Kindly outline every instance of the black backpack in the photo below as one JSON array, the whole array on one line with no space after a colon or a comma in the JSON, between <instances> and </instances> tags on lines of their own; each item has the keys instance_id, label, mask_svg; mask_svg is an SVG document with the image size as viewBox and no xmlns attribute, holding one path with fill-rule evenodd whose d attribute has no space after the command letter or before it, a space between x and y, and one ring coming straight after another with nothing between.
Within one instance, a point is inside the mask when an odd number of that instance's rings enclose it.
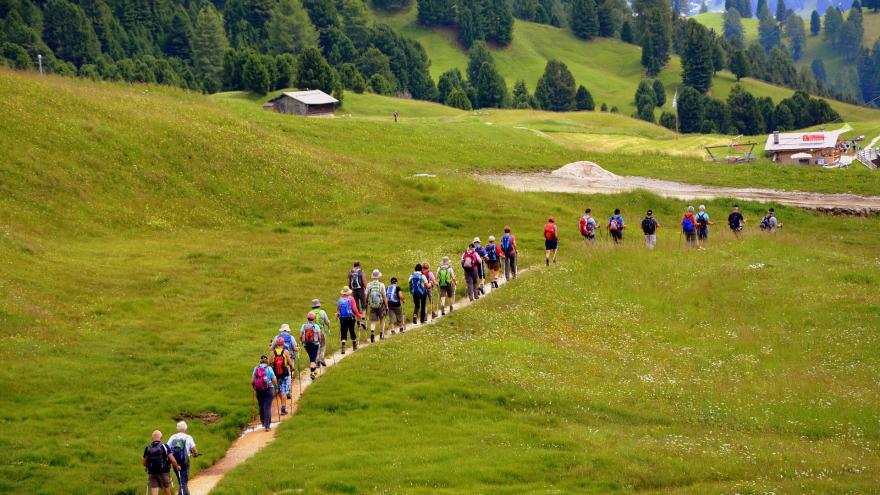
<instances>
[{"instance_id":1,"label":"black backpack","mask_svg":"<svg viewBox=\"0 0 880 495\"><path fill-rule=\"evenodd\" d=\"M147 447L145 452L146 468L149 474L162 474L170 471L170 462L168 458L169 453L165 444L161 442L153 442Z\"/></svg>"},{"instance_id":2,"label":"black backpack","mask_svg":"<svg viewBox=\"0 0 880 495\"><path fill-rule=\"evenodd\" d=\"M770 215L766 215L762 220L760 224L760 229L763 230L767 230L771 229L770 219L771 217Z\"/></svg>"},{"instance_id":3,"label":"black backpack","mask_svg":"<svg viewBox=\"0 0 880 495\"><path fill-rule=\"evenodd\" d=\"M641 226L643 231L646 235L650 235L654 234L655 230L655 226L654 219L649 217L645 217L641 222Z\"/></svg>"}]
</instances>

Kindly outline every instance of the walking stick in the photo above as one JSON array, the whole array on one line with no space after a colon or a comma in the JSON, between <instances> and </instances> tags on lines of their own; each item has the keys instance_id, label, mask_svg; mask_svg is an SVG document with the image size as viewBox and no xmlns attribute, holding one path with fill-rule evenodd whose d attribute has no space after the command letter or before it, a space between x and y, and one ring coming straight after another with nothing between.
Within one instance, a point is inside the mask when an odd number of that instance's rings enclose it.
<instances>
[{"instance_id":1,"label":"walking stick","mask_svg":"<svg viewBox=\"0 0 880 495\"><path fill-rule=\"evenodd\" d=\"M252 397L251 417L249 425L251 429L252 431L254 427L254 419L255 421L254 414L255 401L256 391L252 389L251 399Z\"/></svg>"},{"instance_id":2,"label":"walking stick","mask_svg":"<svg viewBox=\"0 0 880 495\"><path fill-rule=\"evenodd\" d=\"M301 357L300 350L299 348L297 351L296 365L299 384L300 396L302 396L302 378L300 366L300 361Z\"/></svg>"}]
</instances>

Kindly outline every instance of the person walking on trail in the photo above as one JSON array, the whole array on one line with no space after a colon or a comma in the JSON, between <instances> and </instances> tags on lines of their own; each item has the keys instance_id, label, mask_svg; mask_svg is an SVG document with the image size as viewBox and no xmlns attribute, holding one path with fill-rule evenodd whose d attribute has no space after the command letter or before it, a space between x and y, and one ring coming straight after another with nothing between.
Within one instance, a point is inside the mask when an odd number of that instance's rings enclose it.
<instances>
[{"instance_id":1,"label":"person walking on trail","mask_svg":"<svg viewBox=\"0 0 880 495\"><path fill-rule=\"evenodd\" d=\"M518 253L515 236L511 235L511 229L509 226L505 226L504 233L501 238L500 245L504 258L503 258L505 278L508 282L511 278L516 279L517 271L517 253Z\"/></svg>"},{"instance_id":2,"label":"person walking on trail","mask_svg":"<svg viewBox=\"0 0 880 495\"><path fill-rule=\"evenodd\" d=\"M375 331L377 322L381 322L379 335L381 340L384 340L386 323L385 319L388 311L386 288L384 284L380 281L382 274L378 269L374 269L371 275L371 282L367 284L367 295L370 331L370 343L375 342Z\"/></svg>"},{"instance_id":3,"label":"person walking on trail","mask_svg":"<svg viewBox=\"0 0 880 495\"><path fill-rule=\"evenodd\" d=\"M711 221L704 205L699 205L699 211L696 216L697 232L697 236L698 242L701 248L708 241L709 229L709 225L714 225L714 222Z\"/></svg>"},{"instance_id":4,"label":"person walking on trail","mask_svg":"<svg viewBox=\"0 0 880 495\"><path fill-rule=\"evenodd\" d=\"M307 315L307 322L303 324L300 330L300 339L309 357L310 362L309 365L310 376L311 380L315 380L317 376L317 359L319 350L324 337L321 328L316 322L316 316L314 312Z\"/></svg>"},{"instance_id":5,"label":"person walking on trail","mask_svg":"<svg viewBox=\"0 0 880 495\"><path fill-rule=\"evenodd\" d=\"M404 297L403 292L398 283L397 277L390 278L390 284L386 289L386 298L388 305L388 311L389 315L388 322L391 334L395 334L394 328L398 328L402 334L405 330L405 321L403 314L402 305L404 301Z\"/></svg>"},{"instance_id":6,"label":"person walking on trail","mask_svg":"<svg viewBox=\"0 0 880 495\"><path fill-rule=\"evenodd\" d=\"M427 294L427 287L428 281L422 271L422 264L417 264L409 279L409 288L414 302L413 323L414 325L420 322L423 324L427 322L427 312L426 308Z\"/></svg>"},{"instance_id":7,"label":"person walking on trail","mask_svg":"<svg viewBox=\"0 0 880 495\"><path fill-rule=\"evenodd\" d=\"M555 218L551 215L548 219L548 223L544 227L545 251L545 261L547 266L550 266L551 254L552 252L552 260L555 265L556 261L558 244L558 229L555 223Z\"/></svg>"},{"instance_id":8,"label":"person walking on trail","mask_svg":"<svg viewBox=\"0 0 880 495\"><path fill-rule=\"evenodd\" d=\"M330 336L330 319L327 313L321 307L319 299L313 299L311 303L311 312L316 315L316 322L320 327L324 338L318 352L318 359L317 363L319 367L326 367L325 357L326 347L326 341Z\"/></svg>"},{"instance_id":9,"label":"person walking on trail","mask_svg":"<svg viewBox=\"0 0 880 495\"><path fill-rule=\"evenodd\" d=\"M484 262L486 259L486 252L479 237L475 237L473 241L474 249L481 262L477 266L478 291L481 295L485 294L484 288L485 278L485 271Z\"/></svg>"},{"instance_id":10,"label":"person walking on trail","mask_svg":"<svg viewBox=\"0 0 880 495\"><path fill-rule=\"evenodd\" d=\"M775 208L769 208L768 212L763 218L760 224L760 229L765 232L775 233L777 229L782 228L783 224L779 222L775 216Z\"/></svg>"},{"instance_id":11,"label":"person walking on trail","mask_svg":"<svg viewBox=\"0 0 880 495\"><path fill-rule=\"evenodd\" d=\"M172 450L173 455L180 468L177 472L178 476L178 495L189 495L188 485L190 464L190 458L199 456L194 439L187 433L188 425L184 420L177 423L177 432L170 437L168 443Z\"/></svg>"},{"instance_id":12,"label":"person walking on trail","mask_svg":"<svg viewBox=\"0 0 880 495\"><path fill-rule=\"evenodd\" d=\"M489 283L492 288L499 288L498 281L500 270L501 262L504 256L500 248L496 243L496 238L493 236L489 236L488 243L484 248L486 255L486 262L488 266L489 276Z\"/></svg>"},{"instance_id":13,"label":"person walking on trail","mask_svg":"<svg viewBox=\"0 0 880 495\"><path fill-rule=\"evenodd\" d=\"M656 245L656 229L660 227L659 221L653 216L652 210L647 210L646 217L642 220L641 225L645 238L646 245L648 249L653 249Z\"/></svg>"},{"instance_id":14,"label":"person walking on trail","mask_svg":"<svg viewBox=\"0 0 880 495\"><path fill-rule=\"evenodd\" d=\"M352 350L356 351L358 347L358 342L355 330L356 321L361 320L361 314L358 309L356 301L351 295L352 292L348 285L341 290L340 297L337 302L337 309L336 316L340 321L341 349L341 354L345 354L346 350L346 339L350 334L352 345Z\"/></svg>"},{"instance_id":15,"label":"person walking on trail","mask_svg":"<svg viewBox=\"0 0 880 495\"><path fill-rule=\"evenodd\" d=\"M275 347L278 340L280 339L284 341L284 349L290 354L291 359L295 359L296 354L298 351L298 346L296 340L290 333L290 328L288 324L283 324L280 329L280 333L274 337L267 351L268 355L271 355ZM291 398L290 388L288 383L286 395L287 399ZM294 369L292 366L290 369Z\"/></svg>"},{"instance_id":16,"label":"person walking on trail","mask_svg":"<svg viewBox=\"0 0 880 495\"><path fill-rule=\"evenodd\" d=\"M171 487L172 481L170 472L172 467L178 472L181 468L174 457L171 447L162 441L163 436L161 431L157 430L152 433L152 441L144 450L142 463L147 473L147 483L152 495L158 495L160 487L165 495L171 495Z\"/></svg>"},{"instance_id":17,"label":"person walking on trail","mask_svg":"<svg viewBox=\"0 0 880 495\"><path fill-rule=\"evenodd\" d=\"M456 279L454 271L450 263L450 258L444 256L438 269L435 277L437 281L439 298L441 309L441 315L445 315L446 303L448 300L449 306L449 312L453 311L455 292Z\"/></svg>"},{"instance_id":18,"label":"person walking on trail","mask_svg":"<svg viewBox=\"0 0 880 495\"><path fill-rule=\"evenodd\" d=\"M687 210L683 217L682 216L681 225L682 233L684 234L687 246L694 247L696 246L696 234L697 222L694 213L694 206L688 206Z\"/></svg>"},{"instance_id":19,"label":"person walking on trail","mask_svg":"<svg viewBox=\"0 0 880 495\"><path fill-rule=\"evenodd\" d=\"M357 304L358 309L360 313L365 313L366 309L365 278L360 261L354 261L353 268L349 271L348 278L348 285Z\"/></svg>"},{"instance_id":20,"label":"person walking on trail","mask_svg":"<svg viewBox=\"0 0 880 495\"><path fill-rule=\"evenodd\" d=\"M293 360L290 353L285 347L283 338L278 338L270 354L272 370L276 377L277 385L275 390L277 399L282 404L280 414L287 415L286 398L290 398L291 394L291 387L292 373L294 369Z\"/></svg>"},{"instance_id":21,"label":"person walking on trail","mask_svg":"<svg viewBox=\"0 0 880 495\"><path fill-rule=\"evenodd\" d=\"M481 263L481 259L474 249L474 244L470 243L462 256L461 263L467 286L467 292L470 302L480 298L478 290L478 277L477 266Z\"/></svg>"},{"instance_id":22,"label":"person walking on trail","mask_svg":"<svg viewBox=\"0 0 880 495\"><path fill-rule=\"evenodd\" d=\"M596 231L599 227L597 222L591 215L591 208L586 208L584 215L580 218L579 225L579 231L584 239L585 243L590 243L595 239Z\"/></svg>"},{"instance_id":23,"label":"person walking on trail","mask_svg":"<svg viewBox=\"0 0 880 495\"><path fill-rule=\"evenodd\" d=\"M728 217L728 225L730 229L737 238L740 237L744 228L746 221L739 209L739 206L735 204L731 212Z\"/></svg>"},{"instance_id":24,"label":"person walking on trail","mask_svg":"<svg viewBox=\"0 0 880 495\"><path fill-rule=\"evenodd\" d=\"M274 398L274 390L277 385L277 380L273 370L269 363L269 359L267 355L261 355L259 365L255 367L252 373L252 387L255 392L258 404L258 409L261 423L266 432L271 430L272 410L272 406Z\"/></svg>"},{"instance_id":25,"label":"person walking on trail","mask_svg":"<svg viewBox=\"0 0 880 495\"><path fill-rule=\"evenodd\" d=\"M607 227L610 235L615 244L618 245L623 242L623 238L624 230L626 227L624 219L620 214L620 208L614 210L613 215L609 219Z\"/></svg>"},{"instance_id":26,"label":"person walking on trail","mask_svg":"<svg viewBox=\"0 0 880 495\"><path fill-rule=\"evenodd\" d=\"M422 273L428 281L427 288L427 303L431 313L431 320L437 318L437 315L434 297L434 293L437 286L437 281L433 272L431 271L429 263L426 261L422 263Z\"/></svg>"}]
</instances>

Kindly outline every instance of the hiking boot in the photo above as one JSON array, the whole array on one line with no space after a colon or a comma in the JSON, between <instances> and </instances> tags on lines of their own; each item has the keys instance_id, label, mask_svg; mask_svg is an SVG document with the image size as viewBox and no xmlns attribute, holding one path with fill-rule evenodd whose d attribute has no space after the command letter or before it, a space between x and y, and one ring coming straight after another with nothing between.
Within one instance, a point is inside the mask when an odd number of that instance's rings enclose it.
<instances>
[{"instance_id":1,"label":"hiking boot","mask_svg":"<svg viewBox=\"0 0 880 495\"><path fill-rule=\"evenodd\" d=\"M287 399L292 399L292 395L289 391L287 394Z\"/></svg>"},{"instance_id":2,"label":"hiking boot","mask_svg":"<svg viewBox=\"0 0 880 495\"><path fill-rule=\"evenodd\" d=\"M282 415L286 415L287 413L287 411L286 406L283 406L282 405L280 414Z\"/></svg>"},{"instance_id":3,"label":"hiking boot","mask_svg":"<svg viewBox=\"0 0 880 495\"><path fill-rule=\"evenodd\" d=\"M380 332L380 340L385 340L385 337L384 332Z\"/></svg>"},{"instance_id":4,"label":"hiking boot","mask_svg":"<svg viewBox=\"0 0 880 495\"><path fill-rule=\"evenodd\" d=\"M549 258L545 258L546 267L547 266L551 265L550 264L550 262Z\"/></svg>"},{"instance_id":5,"label":"hiking boot","mask_svg":"<svg viewBox=\"0 0 880 495\"><path fill-rule=\"evenodd\" d=\"M392 336L396 334L395 330L391 330L390 332Z\"/></svg>"},{"instance_id":6,"label":"hiking boot","mask_svg":"<svg viewBox=\"0 0 880 495\"><path fill-rule=\"evenodd\" d=\"M344 355L346 351L346 343L347 342L343 341L341 343L341 354L343 354Z\"/></svg>"},{"instance_id":7,"label":"hiking boot","mask_svg":"<svg viewBox=\"0 0 880 495\"><path fill-rule=\"evenodd\" d=\"M453 306L451 303L449 307L449 312L451 313L453 310Z\"/></svg>"},{"instance_id":8,"label":"hiking boot","mask_svg":"<svg viewBox=\"0 0 880 495\"><path fill-rule=\"evenodd\" d=\"M373 343L375 342L375 336L374 332L371 331L370 338L370 342Z\"/></svg>"},{"instance_id":9,"label":"hiking boot","mask_svg":"<svg viewBox=\"0 0 880 495\"><path fill-rule=\"evenodd\" d=\"M313 380L314 381L317 377L317 372L313 370L312 372L311 370L310 376L311 380Z\"/></svg>"},{"instance_id":10,"label":"hiking boot","mask_svg":"<svg viewBox=\"0 0 880 495\"><path fill-rule=\"evenodd\" d=\"M418 323L418 319L417 316L414 315L413 318L413 325L415 325Z\"/></svg>"},{"instance_id":11,"label":"hiking boot","mask_svg":"<svg viewBox=\"0 0 880 495\"><path fill-rule=\"evenodd\" d=\"M437 318L437 314L436 312L432 312L432 316L431 314L432 319L433 319Z\"/></svg>"},{"instance_id":12,"label":"hiking boot","mask_svg":"<svg viewBox=\"0 0 880 495\"><path fill-rule=\"evenodd\" d=\"M326 367L327 366L326 361L322 359L320 362L320 364L322 367Z\"/></svg>"},{"instance_id":13,"label":"hiking boot","mask_svg":"<svg viewBox=\"0 0 880 495\"><path fill-rule=\"evenodd\" d=\"M352 346L352 350L355 351L358 349L358 343L357 341L353 341Z\"/></svg>"},{"instance_id":14,"label":"hiking boot","mask_svg":"<svg viewBox=\"0 0 880 495\"><path fill-rule=\"evenodd\" d=\"M485 295L484 287L482 286L479 287L479 292L481 295Z\"/></svg>"},{"instance_id":15,"label":"hiking boot","mask_svg":"<svg viewBox=\"0 0 880 495\"><path fill-rule=\"evenodd\" d=\"M441 316L445 316L446 312L445 313L445 308L444 308L442 309L441 310Z\"/></svg>"}]
</instances>

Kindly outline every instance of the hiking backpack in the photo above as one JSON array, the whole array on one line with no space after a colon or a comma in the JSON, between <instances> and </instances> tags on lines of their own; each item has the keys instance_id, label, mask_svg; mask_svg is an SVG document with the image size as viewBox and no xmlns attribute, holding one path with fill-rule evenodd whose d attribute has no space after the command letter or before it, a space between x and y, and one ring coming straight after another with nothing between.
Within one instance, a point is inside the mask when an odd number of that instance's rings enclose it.
<instances>
[{"instance_id":1,"label":"hiking backpack","mask_svg":"<svg viewBox=\"0 0 880 495\"><path fill-rule=\"evenodd\" d=\"M473 254L471 253L465 253L465 254L462 259L462 267L469 270L473 268L474 266L473 258Z\"/></svg>"},{"instance_id":2,"label":"hiking backpack","mask_svg":"<svg viewBox=\"0 0 880 495\"><path fill-rule=\"evenodd\" d=\"M315 339L316 335L315 326L314 324L306 323L303 328L303 336L302 338L304 346L307 343L315 343Z\"/></svg>"},{"instance_id":3,"label":"hiking backpack","mask_svg":"<svg viewBox=\"0 0 880 495\"><path fill-rule=\"evenodd\" d=\"M353 269L349 273L349 285L350 289L354 290L362 288L360 281L360 275L361 271Z\"/></svg>"},{"instance_id":4,"label":"hiking backpack","mask_svg":"<svg viewBox=\"0 0 880 495\"><path fill-rule=\"evenodd\" d=\"M175 438L171 443L171 447L173 456L179 465L185 465L188 461L188 457L187 453L186 444L187 443L185 438Z\"/></svg>"},{"instance_id":5,"label":"hiking backpack","mask_svg":"<svg viewBox=\"0 0 880 495\"><path fill-rule=\"evenodd\" d=\"M620 222L618 217L614 216L612 216L609 220L609 231L612 232L616 232L620 230Z\"/></svg>"},{"instance_id":6,"label":"hiking backpack","mask_svg":"<svg viewBox=\"0 0 880 495\"><path fill-rule=\"evenodd\" d=\"M368 285L369 289L368 296L368 300L370 308L374 309L378 309L383 307L382 291L379 285L372 283Z\"/></svg>"},{"instance_id":7,"label":"hiking backpack","mask_svg":"<svg viewBox=\"0 0 880 495\"><path fill-rule=\"evenodd\" d=\"M590 215L586 215L582 218L582 222L579 226L581 234L586 236L590 236L594 235L593 227L590 221L591 219Z\"/></svg>"},{"instance_id":8,"label":"hiking backpack","mask_svg":"<svg viewBox=\"0 0 880 495\"><path fill-rule=\"evenodd\" d=\"M698 213L696 217L697 221L697 225L701 228L708 226L708 217L705 213L701 212L699 213Z\"/></svg>"},{"instance_id":9,"label":"hiking backpack","mask_svg":"<svg viewBox=\"0 0 880 495\"><path fill-rule=\"evenodd\" d=\"M422 280L423 275L419 272L411 275L409 282L410 291L412 295L417 296L421 296L426 294L425 286Z\"/></svg>"},{"instance_id":10,"label":"hiking backpack","mask_svg":"<svg viewBox=\"0 0 880 495\"><path fill-rule=\"evenodd\" d=\"M486 255L489 261L494 262L498 261L499 259L497 251L496 245L492 244L488 246L487 245L486 254Z\"/></svg>"},{"instance_id":11,"label":"hiking backpack","mask_svg":"<svg viewBox=\"0 0 880 495\"><path fill-rule=\"evenodd\" d=\"M339 314L339 318L354 318L354 312L352 308L352 299L348 297L342 297L338 300L337 305Z\"/></svg>"},{"instance_id":12,"label":"hiking backpack","mask_svg":"<svg viewBox=\"0 0 880 495\"><path fill-rule=\"evenodd\" d=\"M445 265L440 267L438 271L438 282L439 286L443 287L447 287L451 285L451 274L450 270L448 266Z\"/></svg>"},{"instance_id":13,"label":"hiking backpack","mask_svg":"<svg viewBox=\"0 0 880 495\"><path fill-rule=\"evenodd\" d=\"M169 472L170 469L168 456L169 452L165 444L160 442L153 442L148 446L145 454L146 464L146 468L149 474L159 474Z\"/></svg>"},{"instance_id":14,"label":"hiking backpack","mask_svg":"<svg viewBox=\"0 0 880 495\"><path fill-rule=\"evenodd\" d=\"M547 223L544 228L544 234L545 240L556 240L557 236L556 229L554 224Z\"/></svg>"},{"instance_id":15,"label":"hiking backpack","mask_svg":"<svg viewBox=\"0 0 880 495\"><path fill-rule=\"evenodd\" d=\"M386 296L389 302L398 303L399 300L397 291L398 287L395 283L395 285L391 285L387 287L386 292Z\"/></svg>"},{"instance_id":16,"label":"hiking backpack","mask_svg":"<svg viewBox=\"0 0 880 495\"><path fill-rule=\"evenodd\" d=\"M273 368L276 375L284 375L285 371L285 367L284 348L279 355L277 348L273 350Z\"/></svg>"},{"instance_id":17,"label":"hiking backpack","mask_svg":"<svg viewBox=\"0 0 880 495\"><path fill-rule=\"evenodd\" d=\"M643 231L646 235L650 235L654 233L655 229L654 220L653 218L646 217L641 221L641 226Z\"/></svg>"},{"instance_id":18,"label":"hiking backpack","mask_svg":"<svg viewBox=\"0 0 880 495\"><path fill-rule=\"evenodd\" d=\"M503 234L501 241L501 249L505 254L509 254L512 250L512 236L509 234Z\"/></svg>"},{"instance_id":19,"label":"hiking backpack","mask_svg":"<svg viewBox=\"0 0 880 495\"><path fill-rule=\"evenodd\" d=\"M693 233L695 229L695 226L693 221L689 215L685 215L682 221L682 228L683 232L688 233Z\"/></svg>"},{"instance_id":20,"label":"hiking backpack","mask_svg":"<svg viewBox=\"0 0 880 495\"><path fill-rule=\"evenodd\" d=\"M261 366L259 366L255 369L252 384L255 391L261 392L269 389L269 383L268 375L265 368Z\"/></svg>"},{"instance_id":21,"label":"hiking backpack","mask_svg":"<svg viewBox=\"0 0 880 495\"><path fill-rule=\"evenodd\" d=\"M760 224L760 229L763 230L768 230L772 228L770 222L771 217L770 215L766 215L762 220Z\"/></svg>"}]
</instances>

